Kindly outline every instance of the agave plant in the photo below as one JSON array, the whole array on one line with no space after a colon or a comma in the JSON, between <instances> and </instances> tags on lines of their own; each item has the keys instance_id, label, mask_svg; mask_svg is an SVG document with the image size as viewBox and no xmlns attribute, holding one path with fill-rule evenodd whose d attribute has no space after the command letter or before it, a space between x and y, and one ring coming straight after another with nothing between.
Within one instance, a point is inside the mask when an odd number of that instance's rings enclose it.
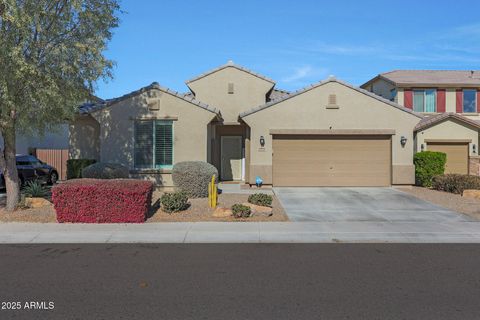
<instances>
[{"instance_id":1,"label":"agave plant","mask_svg":"<svg viewBox=\"0 0 480 320\"><path fill-rule=\"evenodd\" d=\"M43 197L47 195L47 191L45 187L39 182L37 181L31 181L27 182L24 188L24 192L26 196L39 198Z\"/></svg>"}]
</instances>

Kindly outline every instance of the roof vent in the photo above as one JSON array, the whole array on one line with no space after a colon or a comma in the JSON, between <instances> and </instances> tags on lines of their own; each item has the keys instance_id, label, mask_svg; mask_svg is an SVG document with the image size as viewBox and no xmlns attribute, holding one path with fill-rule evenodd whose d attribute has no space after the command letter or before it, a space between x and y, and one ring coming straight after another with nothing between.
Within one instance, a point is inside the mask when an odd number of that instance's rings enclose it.
<instances>
[{"instance_id":1,"label":"roof vent","mask_svg":"<svg viewBox=\"0 0 480 320\"><path fill-rule=\"evenodd\" d=\"M337 98L336 94L330 94L328 97L328 103L326 107L328 109L338 109L339 107L337 103Z\"/></svg>"},{"instance_id":2,"label":"roof vent","mask_svg":"<svg viewBox=\"0 0 480 320\"><path fill-rule=\"evenodd\" d=\"M337 78L333 75L329 75L328 80L334 80Z\"/></svg>"},{"instance_id":3,"label":"roof vent","mask_svg":"<svg viewBox=\"0 0 480 320\"><path fill-rule=\"evenodd\" d=\"M234 64L233 60L228 60L227 65L234 65Z\"/></svg>"}]
</instances>

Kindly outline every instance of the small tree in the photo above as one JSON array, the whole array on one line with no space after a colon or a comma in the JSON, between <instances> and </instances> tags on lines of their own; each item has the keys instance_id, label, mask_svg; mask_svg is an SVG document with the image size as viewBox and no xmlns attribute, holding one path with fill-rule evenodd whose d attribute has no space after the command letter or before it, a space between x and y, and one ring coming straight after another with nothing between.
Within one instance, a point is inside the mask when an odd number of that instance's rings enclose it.
<instances>
[{"instance_id":1,"label":"small tree","mask_svg":"<svg viewBox=\"0 0 480 320\"><path fill-rule=\"evenodd\" d=\"M7 192L7 210L14 210L19 200L19 182L15 159L15 148L16 134L21 133L42 135L46 131L73 118L77 105L89 97L93 92L93 85L99 79L110 78L113 62L104 57L103 53L112 35L112 29L118 26L119 5L117 0L0 0L0 133L3 138L4 146L0 153L0 166L4 174Z\"/></svg>"}]
</instances>

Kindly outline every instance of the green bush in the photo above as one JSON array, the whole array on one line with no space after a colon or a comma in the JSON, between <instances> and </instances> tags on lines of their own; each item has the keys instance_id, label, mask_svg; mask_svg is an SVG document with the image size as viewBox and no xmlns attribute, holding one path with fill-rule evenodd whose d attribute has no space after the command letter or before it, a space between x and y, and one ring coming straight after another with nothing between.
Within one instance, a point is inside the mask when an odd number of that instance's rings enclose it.
<instances>
[{"instance_id":1,"label":"green bush","mask_svg":"<svg viewBox=\"0 0 480 320\"><path fill-rule=\"evenodd\" d=\"M241 204L234 204L232 207L232 212L234 217L237 218L246 218L250 217L251 213L251 208L245 205Z\"/></svg>"},{"instance_id":2,"label":"green bush","mask_svg":"<svg viewBox=\"0 0 480 320\"><path fill-rule=\"evenodd\" d=\"M100 163L95 163L83 168L82 173L82 178L103 179L125 179L129 178L129 171L128 167L126 167L120 164L112 163L104 163L98 162Z\"/></svg>"},{"instance_id":3,"label":"green bush","mask_svg":"<svg viewBox=\"0 0 480 320\"><path fill-rule=\"evenodd\" d=\"M160 201L163 211L170 213L184 210L188 208L188 197L185 192L179 191L171 193L165 193L161 196Z\"/></svg>"},{"instance_id":4,"label":"green bush","mask_svg":"<svg viewBox=\"0 0 480 320\"><path fill-rule=\"evenodd\" d=\"M480 189L480 177L476 176L459 174L448 174L444 175L435 176L432 180L432 185L433 189L458 194L462 194L464 190L471 189Z\"/></svg>"},{"instance_id":5,"label":"green bush","mask_svg":"<svg viewBox=\"0 0 480 320\"><path fill-rule=\"evenodd\" d=\"M96 163L96 160L92 159L71 159L67 160L67 179L71 179L82 178L82 169L92 164Z\"/></svg>"},{"instance_id":6,"label":"green bush","mask_svg":"<svg viewBox=\"0 0 480 320\"><path fill-rule=\"evenodd\" d=\"M24 190L25 195L29 197L36 197L41 198L47 195L47 189L39 182L34 180L32 181L28 181L25 186L23 192Z\"/></svg>"},{"instance_id":7,"label":"green bush","mask_svg":"<svg viewBox=\"0 0 480 320\"><path fill-rule=\"evenodd\" d=\"M214 174L218 182L218 170L212 165L208 163L200 161L188 161L186 162L180 162L174 165L172 172L172 177L174 185L180 190L185 192L189 198L201 198L208 197L208 186Z\"/></svg>"},{"instance_id":8,"label":"green bush","mask_svg":"<svg viewBox=\"0 0 480 320\"><path fill-rule=\"evenodd\" d=\"M424 151L415 154L414 158L415 172L415 180L416 184L425 187L431 187L432 183L432 178L435 176L444 174L445 167L446 161L446 154L441 152Z\"/></svg>"},{"instance_id":9,"label":"green bush","mask_svg":"<svg viewBox=\"0 0 480 320\"><path fill-rule=\"evenodd\" d=\"M257 193L250 195L248 198L248 202L253 204L261 206L270 207L272 206L272 200L273 200L272 196L267 194L261 193Z\"/></svg>"}]
</instances>

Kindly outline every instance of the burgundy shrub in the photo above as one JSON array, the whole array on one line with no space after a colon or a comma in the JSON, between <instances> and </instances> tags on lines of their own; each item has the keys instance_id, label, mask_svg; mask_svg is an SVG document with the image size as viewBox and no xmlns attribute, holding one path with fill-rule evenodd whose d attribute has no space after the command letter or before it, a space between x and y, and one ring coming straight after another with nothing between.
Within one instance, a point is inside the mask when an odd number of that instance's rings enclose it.
<instances>
[{"instance_id":1,"label":"burgundy shrub","mask_svg":"<svg viewBox=\"0 0 480 320\"><path fill-rule=\"evenodd\" d=\"M147 213L151 205L153 187L153 183L148 181L125 179L104 180L98 179L73 179L55 186L52 190L52 199L56 213L58 222L91 223L143 223L146 219Z\"/></svg>"}]
</instances>

